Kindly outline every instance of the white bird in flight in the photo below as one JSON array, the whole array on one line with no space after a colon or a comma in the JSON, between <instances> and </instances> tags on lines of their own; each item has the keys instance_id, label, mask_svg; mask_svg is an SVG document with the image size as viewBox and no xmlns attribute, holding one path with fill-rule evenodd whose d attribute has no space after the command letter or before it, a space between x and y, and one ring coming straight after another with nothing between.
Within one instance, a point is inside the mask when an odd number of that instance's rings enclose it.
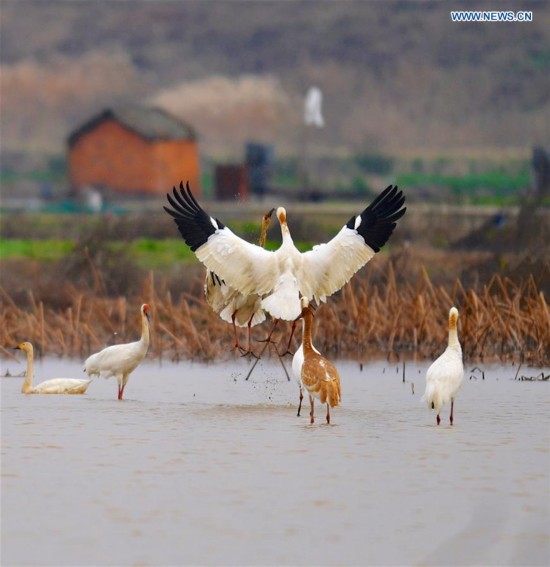
<instances>
[{"instance_id":1,"label":"white bird in flight","mask_svg":"<svg viewBox=\"0 0 550 567\"><path fill-rule=\"evenodd\" d=\"M314 246L312 250L302 253L294 245L287 223L286 210L282 207L277 208L277 217L281 226L282 244L276 251L267 251L238 237L219 220L209 216L199 205L190 191L189 183L185 189L182 182L178 191L174 186L172 195L166 195L172 208L164 206L165 211L172 216L182 237L201 262L210 270L217 274L230 287L246 295L256 294L262 297L261 305L273 318L293 321L301 315L300 297L304 296L319 303L340 289L362 267L374 256L387 241L395 228L397 220L402 217L406 210L403 206L406 197L396 186L389 186L361 213L352 217L334 238L327 243Z\"/></svg>"},{"instance_id":2,"label":"white bird in flight","mask_svg":"<svg viewBox=\"0 0 550 567\"><path fill-rule=\"evenodd\" d=\"M313 86L309 88L306 97L305 104L304 121L306 125L314 125L321 128L325 125L322 113L322 91L317 87Z\"/></svg>"},{"instance_id":3,"label":"white bird in flight","mask_svg":"<svg viewBox=\"0 0 550 567\"><path fill-rule=\"evenodd\" d=\"M213 272L207 269L204 287L206 300L215 312L219 314L221 319L233 325L235 340L234 348L242 349L246 354L251 353L251 327L262 323L266 318L265 312L261 305L261 297L256 294L245 295L230 287ZM262 218L261 231L259 241L259 245L264 248L268 229L271 221L271 217L275 209L271 209L268 213L264 214ZM244 351L239 343L236 327L248 327L248 350Z\"/></svg>"},{"instance_id":4,"label":"white bird in flight","mask_svg":"<svg viewBox=\"0 0 550 567\"><path fill-rule=\"evenodd\" d=\"M84 379L61 378L53 379L45 381L35 386L33 385L34 369L34 362L33 345L29 342L24 342L19 344L13 348L26 352L27 360L27 365L26 376L22 388L22 393L27 394L84 394L92 381Z\"/></svg>"},{"instance_id":5,"label":"white bird in flight","mask_svg":"<svg viewBox=\"0 0 550 567\"><path fill-rule=\"evenodd\" d=\"M118 384L118 399L122 400L125 387L131 373L141 362L145 357L148 350L150 334L149 332L150 312L150 308L148 304L143 304L140 310L141 314L142 328L141 338L135 342L110 346L88 357L86 361L84 370L90 376L97 376L101 375L107 378L114 376L117 380Z\"/></svg>"},{"instance_id":6,"label":"white bird in flight","mask_svg":"<svg viewBox=\"0 0 550 567\"><path fill-rule=\"evenodd\" d=\"M437 426L441 422L440 414L442 407L450 401L451 405L450 416L450 424L453 425L453 419L454 401L463 381L464 372L461 347L457 332L458 310L454 306L449 310L448 329L448 345L445 351L429 366L426 376L426 389L422 400L426 402L429 408L436 411Z\"/></svg>"}]
</instances>

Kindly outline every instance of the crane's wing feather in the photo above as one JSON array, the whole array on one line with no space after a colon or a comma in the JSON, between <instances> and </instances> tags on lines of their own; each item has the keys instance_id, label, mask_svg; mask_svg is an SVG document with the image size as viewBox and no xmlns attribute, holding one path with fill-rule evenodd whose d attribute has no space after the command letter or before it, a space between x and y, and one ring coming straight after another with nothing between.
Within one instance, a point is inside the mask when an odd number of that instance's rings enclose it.
<instances>
[{"instance_id":1,"label":"crane's wing feather","mask_svg":"<svg viewBox=\"0 0 550 567\"><path fill-rule=\"evenodd\" d=\"M173 197L169 194L167 194L168 201L172 207L172 209L165 206L164 210L173 217L175 222L182 237L194 253L195 251L207 241L208 238L218 230L222 230L224 226L222 222L207 215L205 211L200 207L193 196L187 182L186 189L180 182L180 192L173 186Z\"/></svg>"},{"instance_id":2,"label":"crane's wing feather","mask_svg":"<svg viewBox=\"0 0 550 567\"><path fill-rule=\"evenodd\" d=\"M185 188L181 182L179 190L173 187L173 196L167 195L168 201L172 208L164 207L165 211L173 217L181 236L202 263L221 278L229 286L245 294L264 294L271 290L275 284L278 274L277 263L273 253L242 239L236 235L219 220L209 216L198 204L191 193L188 182Z\"/></svg>"},{"instance_id":3,"label":"crane's wing feather","mask_svg":"<svg viewBox=\"0 0 550 567\"><path fill-rule=\"evenodd\" d=\"M389 186L359 215L352 217L336 236L327 243L316 246L310 251L303 254L302 270L299 276L300 290L306 296L321 300L337 291L380 250L390 237L396 225L396 221L403 216L406 210L403 206L405 198L402 192L395 186Z\"/></svg>"}]
</instances>

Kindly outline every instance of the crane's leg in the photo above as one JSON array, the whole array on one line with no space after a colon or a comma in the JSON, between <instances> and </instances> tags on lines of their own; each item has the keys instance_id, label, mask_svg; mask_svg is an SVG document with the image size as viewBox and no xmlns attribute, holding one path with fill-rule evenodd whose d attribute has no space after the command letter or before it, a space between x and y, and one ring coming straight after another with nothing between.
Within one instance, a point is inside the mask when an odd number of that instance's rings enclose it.
<instances>
[{"instance_id":1,"label":"crane's leg","mask_svg":"<svg viewBox=\"0 0 550 567\"><path fill-rule=\"evenodd\" d=\"M245 381L248 381L251 375L268 345L273 343L266 342L259 355L253 354L256 359L254 363L246 376ZM276 345L274 345L275 350L277 354L279 360L287 378L287 381L292 381L282 359L277 350Z\"/></svg>"},{"instance_id":2,"label":"crane's leg","mask_svg":"<svg viewBox=\"0 0 550 567\"><path fill-rule=\"evenodd\" d=\"M440 416L438 413L436 417L437 425L440 425L440 420L441 422Z\"/></svg>"},{"instance_id":3,"label":"crane's leg","mask_svg":"<svg viewBox=\"0 0 550 567\"><path fill-rule=\"evenodd\" d=\"M272 343L274 347L280 362L286 375L288 381L292 380L291 379L287 370L284 364L281 356L278 351L276 344L270 339L276 327L279 322L279 319L276 319L272 329L267 338L258 342L265 342L265 344L257 355L251 352L252 355L257 359L254 363L247 375L245 379L247 382L250 377L257 364L267 348Z\"/></svg>"},{"instance_id":4,"label":"crane's leg","mask_svg":"<svg viewBox=\"0 0 550 567\"><path fill-rule=\"evenodd\" d=\"M242 356L252 356L258 359L261 358L255 354L252 350L251 343L251 327L252 321L254 317L254 313L250 318L247 325L248 329L248 349L245 351L241 346L240 349L242 352ZM265 349L261 351L263 353Z\"/></svg>"},{"instance_id":5,"label":"crane's leg","mask_svg":"<svg viewBox=\"0 0 550 567\"><path fill-rule=\"evenodd\" d=\"M454 401L455 400L451 399L451 408L450 417L450 421L451 427L453 424L453 415L454 405Z\"/></svg>"},{"instance_id":6,"label":"crane's leg","mask_svg":"<svg viewBox=\"0 0 550 567\"><path fill-rule=\"evenodd\" d=\"M118 396L118 400L123 400L123 396L125 387L128 380L128 375L123 375L119 381Z\"/></svg>"},{"instance_id":7,"label":"crane's leg","mask_svg":"<svg viewBox=\"0 0 550 567\"><path fill-rule=\"evenodd\" d=\"M267 348L271 343L271 342L270 338L271 334L271 332L267 339L261 341L259 342L264 342L265 340L265 344L258 355L254 354L254 356L257 360L256 362L261 358ZM251 371L247 377L247 381L249 377L251 373ZM252 369L252 371L255 366L257 365L255 363ZM275 324L276 325L277 321Z\"/></svg>"},{"instance_id":8,"label":"crane's leg","mask_svg":"<svg viewBox=\"0 0 550 567\"><path fill-rule=\"evenodd\" d=\"M265 342L265 344L261 350L257 358L261 358L261 357L271 342L271 337L276 327L279 322L279 319L277 319L274 324L272 329L267 338L259 341L260 342Z\"/></svg>"},{"instance_id":9,"label":"crane's leg","mask_svg":"<svg viewBox=\"0 0 550 567\"><path fill-rule=\"evenodd\" d=\"M240 343L239 343L237 330L235 322L236 314L236 312L234 312L231 318L232 318L232 324L234 332L235 342L233 349L235 349L244 350L240 347Z\"/></svg>"},{"instance_id":10,"label":"crane's leg","mask_svg":"<svg viewBox=\"0 0 550 567\"><path fill-rule=\"evenodd\" d=\"M294 320L292 323L291 333L288 342L286 350L281 356L290 355L292 355L295 354L290 351L290 347L295 330L297 324L297 320Z\"/></svg>"},{"instance_id":11,"label":"crane's leg","mask_svg":"<svg viewBox=\"0 0 550 567\"><path fill-rule=\"evenodd\" d=\"M267 343L265 347L262 350L260 354L261 355L265 350L265 349L270 342L272 342L271 338L273 333L279 322L279 319L276 319L274 324L267 338L265 339L260 340L259 342L265 342Z\"/></svg>"},{"instance_id":12,"label":"crane's leg","mask_svg":"<svg viewBox=\"0 0 550 567\"><path fill-rule=\"evenodd\" d=\"M327 424L330 424L330 407L328 403L327 404L327 414L326 416Z\"/></svg>"},{"instance_id":13,"label":"crane's leg","mask_svg":"<svg viewBox=\"0 0 550 567\"><path fill-rule=\"evenodd\" d=\"M245 381L248 381L251 375L254 370L260 359L261 358L257 357L254 363L248 373L245 379Z\"/></svg>"},{"instance_id":14,"label":"crane's leg","mask_svg":"<svg viewBox=\"0 0 550 567\"><path fill-rule=\"evenodd\" d=\"M299 389L299 404L297 413L297 417L300 417L300 414L302 405L303 395L302 387L300 384Z\"/></svg>"},{"instance_id":15,"label":"crane's leg","mask_svg":"<svg viewBox=\"0 0 550 567\"><path fill-rule=\"evenodd\" d=\"M253 318L254 315L252 315L249 320L248 323L248 352L252 352L251 343L251 326Z\"/></svg>"},{"instance_id":16,"label":"crane's leg","mask_svg":"<svg viewBox=\"0 0 550 567\"><path fill-rule=\"evenodd\" d=\"M281 356L279 354L276 348L275 346L275 348L279 361L284 371L287 378L287 381L291 381L290 375L289 374L285 366Z\"/></svg>"},{"instance_id":17,"label":"crane's leg","mask_svg":"<svg viewBox=\"0 0 550 567\"><path fill-rule=\"evenodd\" d=\"M314 422L314 400L312 396L310 394L309 397L311 410L310 408L310 424L313 424Z\"/></svg>"}]
</instances>

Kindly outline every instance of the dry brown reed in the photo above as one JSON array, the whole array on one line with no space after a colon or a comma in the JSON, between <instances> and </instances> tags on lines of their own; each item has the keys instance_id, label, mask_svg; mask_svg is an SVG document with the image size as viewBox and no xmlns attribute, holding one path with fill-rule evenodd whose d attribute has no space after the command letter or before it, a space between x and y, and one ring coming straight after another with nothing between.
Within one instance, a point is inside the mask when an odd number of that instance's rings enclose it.
<instances>
[{"instance_id":1,"label":"dry brown reed","mask_svg":"<svg viewBox=\"0 0 550 567\"><path fill-rule=\"evenodd\" d=\"M371 269L357 276L337 294L316 310L314 342L321 351L332 357L346 357L363 360L385 357L395 360L408 358L431 359L440 354L445 347L447 338L446 320L449 308L454 305L460 310L459 333L465 357L469 362L497 360L548 366L550 362L550 312L544 295L537 287L532 277L519 284L497 275L479 290L465 289L458 279L451 287L435 286L424 269L414 283L398 283L390 261L380 275L381 268ZM175 298L164 282L157 283L151 271L138 297L107 298L94 292L84 293L68 287L67 307L59 309L35 300L30 290L28 307L20 308L4 290L0 288L0 342L6 349L23 340L32 341L40 354L84 358L109 344L137 340L139 333L139 309L142 302L150 303L153 316L150 357L174 360L211 360L232 357L233 333L231 326L221 321L204 301L201 281L196 280L189 290ZM288 339L291 326L281 325L276 337L282 353ZM269 321L253 329L255 339L263 339L273 324ZM299 330L293 340L292 349L299 344ZM240 330L241 339L246 342L246 330Z\"/></svg>"},{"instance_id":2,"label":"dry brown reed","mask_svg":"<svg viewBox=\"0 0 550 567\"><path fill-rule=\"evenodd\" d=\"M550 359L550 312L543 293L538 289L532 276L519 285L506 278L496 275L478 291L464 288L458 278L450 289L444 286L434 286L425 270L421 272L416 283L397 284L392 264L388 262L385 285L373 286L364 281L358 281L345 287L338 301L331 302L319 309L319 324L315 342L323 352L361 358L372 358L383 354L389 358L405 358L410 356L431 359L440 354L446 345L448 309L454 305L460 310L459 333L465 359L472 362L496 360L524 362L539 366L549 365Z\"/></svg>"}]
</instances>

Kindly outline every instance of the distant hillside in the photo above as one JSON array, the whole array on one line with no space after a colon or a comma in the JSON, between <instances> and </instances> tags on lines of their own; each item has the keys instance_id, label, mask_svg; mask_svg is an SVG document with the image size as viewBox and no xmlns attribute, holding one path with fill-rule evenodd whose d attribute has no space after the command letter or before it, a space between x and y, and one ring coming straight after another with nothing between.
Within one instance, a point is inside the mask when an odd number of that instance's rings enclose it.
<instances>
[{"instance_id":1,"label":"distant hillside","mask_svg":"<svg viewBox=\"0 0 550 567\"><path fill-rule=\"evenodd\" d=\"M319 86L324 94L325 130L309 133L312 151L345 153L372 150L400 152L488 148L530 148L534 143L550 146L550 4L546 2L476 2L476 9L533 10L535 20L530 23L455 24L450 21L449 8L472 8L472 2L338 2L162 1L88 2L3 0L1 14L1 139L3 152L63 153L67 133L101 108L127 101L158 104L191 122L198 129L205 155L241 156L243 141L253 139L276 143L279 153L298 153L303 144L302 107L304 94L311 83Z\"/></svg>"}]
</instances>

